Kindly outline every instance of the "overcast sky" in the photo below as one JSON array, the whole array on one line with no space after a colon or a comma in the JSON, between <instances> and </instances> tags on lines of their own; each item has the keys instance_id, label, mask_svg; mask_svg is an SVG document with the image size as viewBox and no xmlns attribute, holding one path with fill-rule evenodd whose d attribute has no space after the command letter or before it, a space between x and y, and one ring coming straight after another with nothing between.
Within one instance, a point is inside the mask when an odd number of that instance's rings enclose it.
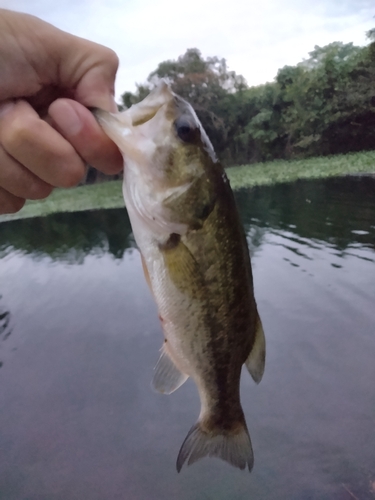
<instances>
[{"instance_id":1,"label":"overcast sky","mask_svg":"<svg viewBox=\"0 0 375 500\"><path fill-rule=\"evenodd\" d=\"M120 59L120 67L115 91L118 98L126 90L135 91L135 82L142 83L162 60L175 59L188 48L197 47L205 57L210 56L224 57L227 61L229 68L244 76L250 86L274 80L278 69L288 64L293 65L308 57L308 53L317 45L323 46L334 41L353 42L358 45L366 44L365 31L375 27L375 0L192 0L187 1L154 0L0 0L0 7L31 13L66 31L108 46L117 52Z\"/></svg>"}]
</instances>

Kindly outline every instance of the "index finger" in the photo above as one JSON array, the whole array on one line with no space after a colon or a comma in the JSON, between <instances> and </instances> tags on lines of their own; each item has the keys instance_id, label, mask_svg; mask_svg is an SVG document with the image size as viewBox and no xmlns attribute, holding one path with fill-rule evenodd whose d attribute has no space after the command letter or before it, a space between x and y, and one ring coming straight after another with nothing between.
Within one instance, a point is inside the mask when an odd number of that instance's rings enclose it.
<instances>
[{"instance_id":1,"label":"index finger","mask_svg":"<svg viewBox=\"0 0 375 500\"><path fill-rule=\"evenodd\" d=\"M102 130L89 110L77 102L70 99L60 98L53 102L49 108L49 114L52 120L54 126L70 143L78 153L86 162L104 173L111 175L119 173L123 167L123 161L122 156L117 147Z\"/></svg>"}]
</instances>

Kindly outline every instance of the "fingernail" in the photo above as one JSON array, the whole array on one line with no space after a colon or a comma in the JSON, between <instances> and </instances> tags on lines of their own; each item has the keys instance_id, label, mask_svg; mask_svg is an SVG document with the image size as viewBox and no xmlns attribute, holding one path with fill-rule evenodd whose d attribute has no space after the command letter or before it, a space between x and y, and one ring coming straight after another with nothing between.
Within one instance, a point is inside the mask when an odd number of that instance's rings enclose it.
<instances>
[{"instance_id":1,"label":"fingernail","mask_svg":"<svg viewBox=\"0 0 375 500\"><path fill-rule=\"evenodd\" d=\"M5 115L14 108L15 104L14 101L8 101L10 100L0 103L0 118Z\"/></svg>"},{"instance_id":2,"label":"fingernail","mask_svg":"<svg viewBox=\"0 0 375 500\"><path fill-rule=\"evenodd\" d=\"M69 103L64 103L63 107L60 103L59 115L52 117L65 136L74 136L78 134L82 130L83 124L79 116L74 109Z\"/></svg>"}]
</instances>

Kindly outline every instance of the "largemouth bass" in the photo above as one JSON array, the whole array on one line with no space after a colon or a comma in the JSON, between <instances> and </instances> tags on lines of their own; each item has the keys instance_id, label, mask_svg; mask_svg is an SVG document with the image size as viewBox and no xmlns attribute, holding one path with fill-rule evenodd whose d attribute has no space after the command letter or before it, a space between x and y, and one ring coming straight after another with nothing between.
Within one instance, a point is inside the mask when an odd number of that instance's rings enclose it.
<instances>
[{"instance_id":1,"label":"largemouth bass","mask_svg":"<svg viewBox=\"0 0 375 500\"><path fill-rule=\"evenodd\" d=\"M241 469L253 467L253 451L240 400L240 380L242 365L246 366L255 382L259 383L263 375L265 359L265 340L254 296L251 266L246 240L226 174L216 157L212 146L193 109L185 100L173 93L163 80L144 100L121 113L113 114L99 110L93 111L103 129L121 150L125 161L123 192L135 239L141 253L145 275L157 304L164 337L160 358L155 368L152 387L165 394L171 394L191 376L197 386L201 402L201 411L198 421L190 430L181 447L177 460L178 473L187 459L189 465L205 456L216 456Z\"/></svg>"}]
</instances>

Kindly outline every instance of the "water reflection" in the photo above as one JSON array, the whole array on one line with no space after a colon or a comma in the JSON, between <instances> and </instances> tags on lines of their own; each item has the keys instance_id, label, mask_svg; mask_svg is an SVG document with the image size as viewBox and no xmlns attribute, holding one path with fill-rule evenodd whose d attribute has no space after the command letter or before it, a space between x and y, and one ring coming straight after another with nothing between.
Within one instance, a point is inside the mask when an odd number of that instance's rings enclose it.
<instances>
[{"instance_id":1,"label":"water reflection","mask_svg":"<svg viewBox=\"0 0 375 500\"><path fill-rule=\"evenodd\" d=\"M284 184L266 187L257 187L251 190L251 196L247 190L243 190L237 193L237 200L244 218L244 224L248 231L252 230L253 226L269 228L279 234L285 232L300 235L299 242L305 244L316 239L324 241L328 243L338 250L344 250L356 243L363 247L375 249L375 240L374 209L375 177L355 177L349 176L344 178L334 178L322 181L299 181L293 184Z\"/></svg>"},{"instance_id":2,"label":"water reflection","mask_svg":"<svg viewBox=\"0 0 375 500\"><path fill-rule=\"evenodd\" d=\"M366 500L373 498L375 450L375 340L374 335L375 313L375 183L374 179L352 178L319 182L304 182L242 191L236 194L253 258L256 295L267 338L268 356L265 376L258 388L244 371L241 388L242 401L254 447L256 465L250 476L213 459L202 461L177 476L174 465L181 442L200 409L195 384L188 382L171 396L163 397L150 391L150 383L162 337L155 307L146 285L125 209L56 215L41 219L7 222L0 225L0 359L5 361L0 373L0 497L8 500L89 498L93 500L158 499L272 500L289 499L349 500L352 496Z\"/></svg>"},{"instance_id":3,"label":"water reflection","mask_svg":"<svg viewBox=\"0 0 375 500\"><path fill-rule=\"evenodd\" d=\"M30 254L36 259L48 256L54 260L59 260L74 263L82 263L86 255L93 254L97 255L110 254L117 259L121 259L126 249L134 246L130 224L125 207L123 209L56 214L44 217L7 222L1 223L0 238L0 258L5 256L17 250L23 253Z\"/></svg>"},{"instance_id":4,"label":"water reflection","mask_svg":"<svg viewBox=\"0 0 375 500\"><path fill-rule=\"evenodd\" d=\"M320 248L320 241L324 242L324 247L329 246L335 254L342 257L348 252L361 258L361 248L375 249L375 209L374 205L375 177L358 177L335 178L322 181L300 181L293 184L280 184L275 186L257 187L250 190L242 190L236 193L236 198L243 220L250 248L254 252L261 246L266 234L273 234L281 238L290 251L311 258L301 252L301 247ZM0 258L16 250L32 255L36 259L45 256L69 262L82 262L85 256L91 254L101 255L110 254L117 259L121 259L126 249L135 246L128 217L125 209L57 214L46 217L7 222L1 223L0 242Z\"/></svg>"}]
</instances>

